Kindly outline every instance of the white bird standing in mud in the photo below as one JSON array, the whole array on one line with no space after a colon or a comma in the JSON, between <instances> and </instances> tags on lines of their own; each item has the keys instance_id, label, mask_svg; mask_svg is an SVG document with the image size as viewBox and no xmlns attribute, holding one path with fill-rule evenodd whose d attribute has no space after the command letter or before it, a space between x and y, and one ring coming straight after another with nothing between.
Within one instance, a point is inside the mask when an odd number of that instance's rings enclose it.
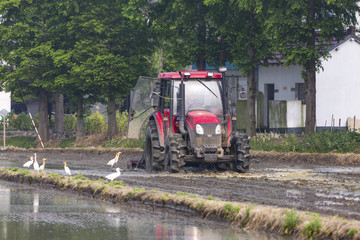
<instances>
[{"instance_id":1,"label":"white bird standing in mud","mask_svg":"<svg viewBox=\"0 0 360 240\"><path fill-rule=\"evenodd\" d=\"M34 163L33 164L34 170L39 171L39 165L37 161L37 156L35 152L34 157Z\"/></svg>"},{"instance_id":2,"label":"white bird standing in mud","mask_svg":"<svg viewBox=\"0 0 360 240\"><path fill-rule=\"evenodd\" d=\"M23 163L23 167L28 167L28 168L33 164L34 160L32 156L30 157L30 161L27 161L24 165Z\"/></svg>"},{"instance_id":3,"label":"white bird standing in mud","mask_svg":"<svg viewBox=\"0 0 360 240\"><path fill-rule=\"evenodd\" d=\"M118 154L117 152L115 158L111 159L107 164L107 165L111 165L109 166L113 167L113 165L117 163L119 158L119 156L121 153L122 152L118 152Z\"/></svg>"},{"instance_id":4,"label":"white bird standing in mud","mask_svg":"<svg viewBox=\"0 0 360 240\"><path fill-rule=\"evenodd\" d=\"M70 168L65 165L68 163L64 162L64 168L65 172L67 175L71 175L71 173Z\"/></svg>"},{"instance_id":5,"label":"white bird standing in mud","mask_svg":"<svg viewBox=\"0 0 360 240\"><path fill-rule=\"evenodd\" d=\"M120 176L121 174L122 169L118 168L116 168L116 172L108 175L104 178L106 178L111 181L112 181Z\"/></svg>"},{"instance_id":6,"label":"white bird standing in mud","mask_svg":"<svg viewBox=\"0 0 360 240\"><path fill-rule=\"evenodd\" d=\"M39 167L39 170L44 171L45 165L45 161L48 159L44 158L42 160L43 164Z\"/></svg>"}]
</instances>

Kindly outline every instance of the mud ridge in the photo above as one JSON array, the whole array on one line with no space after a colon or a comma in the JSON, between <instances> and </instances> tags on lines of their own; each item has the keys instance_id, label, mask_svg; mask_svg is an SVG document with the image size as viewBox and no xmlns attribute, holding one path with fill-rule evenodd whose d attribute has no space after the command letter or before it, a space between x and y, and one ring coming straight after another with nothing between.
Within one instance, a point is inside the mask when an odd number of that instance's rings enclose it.
<instances>
[{"instance_id":1,"label":"mud ridge","mask_svg":"<svg viewBox=\"0 0 360 240\"><path fill-rule=\"evenodd\" d=\"M127 186L121 181L115 181L110 183L103 180L93 181L86 178L81 175L71 177L48 173L25 170L21 170L15 169L0 169L0 179L9 181L55 188L62 191L72 191L80 194L113 202L120 202L139 203L156 208L173 209L187 213L194 213L206 219L230 223L237 227L256 229L268 232L294 236L306 239L310 238L315 239L360 239L360 221L344 219L337 217L324 217L314 213L304 212L266 206L260 206L235 202L227 202L200 198L195 195L189 194L172 194L155 190L147 190L143 188L136 188Z\"/></svg>"},{"instance_id":2,"label":"mud ridge","mask_svg":"<svg viewBox=\"0 0 360 240\"><path fill-rule=\"evenodd\" d=\"M282 162L297 164L299 163L312 164L325 164L329 166L351 166L360 165L360 154L351 153L341 154L329 153L325 154L299 153L283 153L275 152L255 151L251 151L251 159L256 161L260 161L267 162L265 161L277 162L281 163Z\"/></svg>"}]
</instances>

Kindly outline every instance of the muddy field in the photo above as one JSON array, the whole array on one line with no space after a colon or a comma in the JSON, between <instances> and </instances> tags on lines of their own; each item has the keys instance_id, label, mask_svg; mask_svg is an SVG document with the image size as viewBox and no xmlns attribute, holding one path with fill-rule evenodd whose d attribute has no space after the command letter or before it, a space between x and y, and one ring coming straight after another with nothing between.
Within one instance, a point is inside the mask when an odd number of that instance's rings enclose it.
<instances>
[{"instance_id":1,"label":"muddy field","mask_svg":"<svg viewBox=\"0 0 360 240\"><path fill-rule=\"evenodd\" d=\"M118 165L125 170L119 179L133 187L143 187L147 189L155 189L173 193L178 192L185 192L205 197L209 196L223 200L298 209L298 210L315 212L327 215L344 217L360 220L360 155L319 155L297 154L283 154L252 152L251 173L243 174L228 172L201 171L194 169L183 174L149 173L141 170L137 171L126 170L126 160L141 157L142 150L131 149L133 150L123 150ZM36 150L40 159L44 157L48 159L46 167L48 172L57 172L63 174L63 161L67 161L74 175L81 173L91 178L99 178L115 171L105 164L114 156L117 150L100 150L96 149L84 150L65 150L47 149L45 150ZM35 150L7 150L0 153L0 167L8 167L21 166Z\"/></svg>"}]
</instances>

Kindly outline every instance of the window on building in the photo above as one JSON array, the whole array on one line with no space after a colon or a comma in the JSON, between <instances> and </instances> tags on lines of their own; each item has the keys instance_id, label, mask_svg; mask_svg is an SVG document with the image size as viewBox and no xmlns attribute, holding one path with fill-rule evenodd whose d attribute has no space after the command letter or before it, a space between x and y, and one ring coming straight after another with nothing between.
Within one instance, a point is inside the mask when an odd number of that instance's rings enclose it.
<instances>
[{"instance_id":1,"label":"window on building","mask_svg":"<svg viewBox=\"0 0 360 240\"><path fill-rule=\"evenodd\" d=\"M305 83L296 83L295 86L295 99L297 100L301 100L303 104L306 104L306 92Z\"/></svg>"}]
</instances>

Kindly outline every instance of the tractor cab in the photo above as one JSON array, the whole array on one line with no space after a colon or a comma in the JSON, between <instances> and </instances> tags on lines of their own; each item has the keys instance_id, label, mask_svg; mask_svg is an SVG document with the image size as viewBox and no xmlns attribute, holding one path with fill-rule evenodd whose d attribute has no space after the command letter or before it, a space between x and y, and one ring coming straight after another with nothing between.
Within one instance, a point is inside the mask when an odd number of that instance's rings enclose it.
<instances>
[{"instance_id":1,"label":"tractor cab","mask_svg":"<svg viewBox=\"0 0 360 240\"><path fill-rule=\"evenodd\" d=\"M161 73L158 78L150 78L140 77L133 93L129 114L128 138L138 138L144 127L144 123L147 121L145 132L145 145L143 163L147 170L166 170L172 172L182 171L187 163L202 165L216 164L220 168L237 170L243 172L248 169L248 164L242 166L239 160L233 159L237 151L232 142L238 142L235 138L244 140L238 133L236 137L231 130L231 119L228 111L226 90L222 74L205 71L190 71L186 72L179 72ZM249 158L244 150L241 157Z\"/></svg>"}]
</instances>

